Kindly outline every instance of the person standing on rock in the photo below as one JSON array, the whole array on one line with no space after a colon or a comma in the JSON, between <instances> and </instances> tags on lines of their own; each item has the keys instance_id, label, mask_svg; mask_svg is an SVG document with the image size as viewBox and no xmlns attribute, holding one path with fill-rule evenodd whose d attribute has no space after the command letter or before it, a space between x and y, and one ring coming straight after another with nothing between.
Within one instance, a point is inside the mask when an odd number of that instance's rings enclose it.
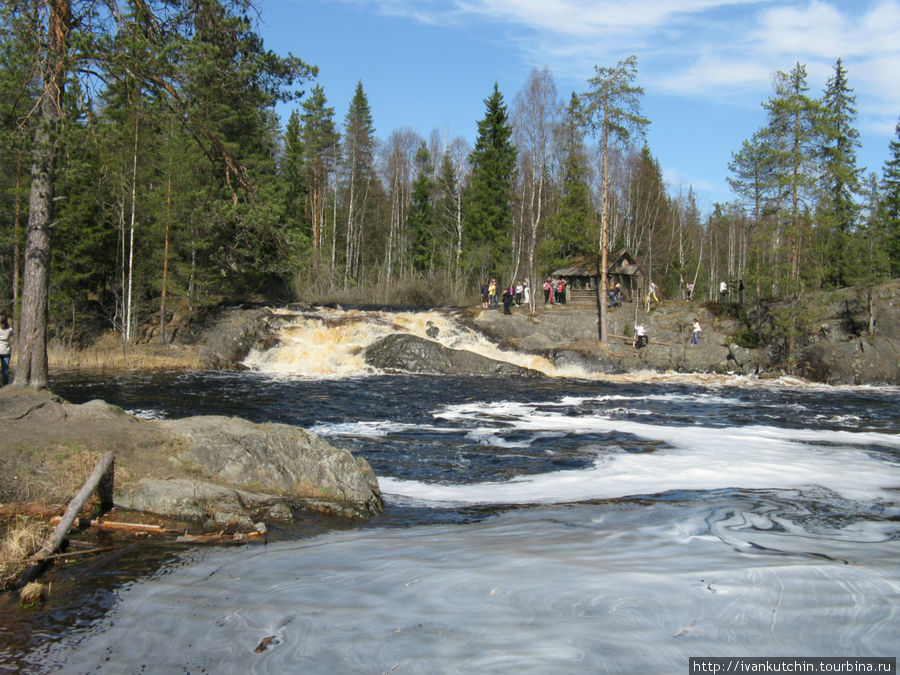
<instances>
[{"instance_id":1,"label":"person standing on rock","mask_svg":"<svg viewBox=\"0 0 900 675\"><path fill-rule=\"evenodd\" d=\"M11 339L13 331L8 319L5 315L0 317L0 364L2 364L2 386L9 384L9 366L11 354Z\"/></svg>"},{"instance_id":2,"label":"person standing on rock","mask_svg":"<svg viewBox=\"0 0 900 675\"><path fill-rule=\"evenodd\" d=\"M490 308L493 309L497 308L498 304L497 297L497 284L496 279L491 279L488 289L489 296L489 300Z\"/></svg>"},{"instance_id":3,"label":"person standing on rock","mask_svg":"<svg viewBox=\"0 0 900 675\"><path fill-rule=\"evenodd\" d=\"M698 320L694 317L692 326L691 345L699 345L699 335L702 330Z\"/></svg>"},{"instance_id":4,"label":"person standing on rock","mask_svg":"<svg viewBox=\"0 0 900 675\"><path fill-rule=\"evenodd\" d=\"M640 349L648 344L648 337L645 328L643 324L637 324L635 327L635 341L634 346L635 350L640 350ZM637 356L637 351L633 352Z\"/></svg>"},{"instance_id":5,"label":"person standing on rock","mask_svg":"<svg viewBox=\"0 0 900 675\"><path fill-rule=\"evenodd\" d=\"M503 306L503 310L504 314L509 315L511 314L511 306L513 302L514 296L514 289L512 287L504 289L502 299Z\"/></svg>"},{"instance_id":6,"label":"person standing on rock","mask_svg":"<svg viewBox=\"0 0 900 675\"><path fill-rule=\"evenodd\" d=\"M720 302L722 303L726 302L727 292L728 290L726 281L722 280L720 284L719 290L720 296Z\"/></svg>"}]
</instances>

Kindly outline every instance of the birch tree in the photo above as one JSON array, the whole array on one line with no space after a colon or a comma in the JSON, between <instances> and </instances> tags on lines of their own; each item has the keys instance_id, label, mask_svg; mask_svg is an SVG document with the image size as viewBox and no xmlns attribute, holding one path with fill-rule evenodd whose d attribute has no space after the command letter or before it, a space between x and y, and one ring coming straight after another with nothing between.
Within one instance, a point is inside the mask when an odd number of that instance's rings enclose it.
<instances>
[{"instance_id":1,"label":"birch tree","mask_svg":"<svg viewBox=\"0 0 900 675\"><path fill-rule=\"evenodd\" d=\"M524 86L517 96L513 115L516 144L519 153L520 165L519 173L522 183L521 203L523 207L523 224L526 229L522 236L526 258L525 265L530 282L534 284L536 278L535 257L539 234L546 211L554 150L553 135L560 124L562 108L559 102L555 83L547 67L542 70L532 69ZM536 294L530 293L530 310L534 311Z\"/></svg>"}]
</instances>

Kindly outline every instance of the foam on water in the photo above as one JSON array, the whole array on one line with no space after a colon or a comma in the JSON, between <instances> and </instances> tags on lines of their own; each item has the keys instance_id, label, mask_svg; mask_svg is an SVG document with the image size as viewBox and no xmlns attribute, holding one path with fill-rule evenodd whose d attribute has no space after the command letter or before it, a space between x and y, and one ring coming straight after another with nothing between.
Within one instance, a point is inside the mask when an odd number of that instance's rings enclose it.
<instances>
[{"instance_id":1,"label":"foam on water","mask_svg":"<svg viewBox=\"0 0 900 675\"><path fill-rule=\"evenodd\" d=\"M759 656L894 654L900 639L898 545L863 532L864 542L825 538L798 540L796 535L756 529L750 514L734 514L733 507L682 508L658 504L651 509L583 507L508 513L478 524L327 534L302 543L283 543L244 552L208 551L192 564L122 590L117 607L97 627L45 646L28 657L35 667L80 673L107 662L120 672L315 673L354 672L571 673L686 672L689 657L700 655ZM269 646L257 654L255 650L266 637ZM766 535L766 549L752 544Z\"/></svg>"},{"instance_id":2,"label":"foam on water","mask_svg":"<svg viewBox=\"0 0 900 675\"><path fill-rule=\"evenodd\" d=\"M482 444L510 447L504 436L511 429L527 432L516 445L522 445L539 438L541 433L562 432L570 434L629 434L635 438L660 443L655 452L631 453L614 448L598 457L589 469L564 471L520 477L510 481L461 484L439 484L380 477L381 491L430 503L497 504L558 503L654 494L675 490L712 490L730 487L749 489L785 489L819 486L854 500L867 497L890 498L890 491L900 488L900 466L872 456L869 447L900 448L900 436L882 433L769 427L760 425L736 427L676 426L614 419L605 414L574 417L553 412L548 404L532 405L517 402L497 402L490 405L470 404L447 406L435 416L458 423L483 420L472 433Z\"/></svg>"},{"instance_id":3,"label":"foam on water","mask_svg":"<svg viewBox=\"0 0 900 675\"><path fill-rule=\"evenodd\" d=\"M0 639L0 668L40 672L486 672L686 673L689 656L892 656L900 642L900 503L900 472L897 397L882 389L838 389L791 382L788 387L718 378L711 387L645 386L475 378L385 378L296 380L233 373L208 391L267 420L297 409L318 434L371 460L386 498L386 513L363 525L302 540L247 547L189 550L178 564L111 587L115 601L86 627L66 615L23 655L8 652ZM267 649L254 651L264 638L270 638Z\"/></svg>"}]
</instances>

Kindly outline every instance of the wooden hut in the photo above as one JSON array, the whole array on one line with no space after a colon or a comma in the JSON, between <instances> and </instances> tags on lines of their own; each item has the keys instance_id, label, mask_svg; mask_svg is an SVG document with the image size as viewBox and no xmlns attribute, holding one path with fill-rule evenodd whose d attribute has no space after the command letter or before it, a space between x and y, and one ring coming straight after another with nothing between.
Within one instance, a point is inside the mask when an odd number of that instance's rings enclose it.
<instances>
[{"instance_id":1,"label":"wooden hut","mask_svg":"<svg viewBox=\"0 0 900 675\"><path fill-rule=\"evenodd\" d=\"M640 297L643 285L643 277L641 268L635 261L634 257L628 251L623 249L614 256L607 269L607 287L611 288L619 284L624 300L630 301Z\"/></svg>"},{"instance_id":2,"label":"wooden hut","mask_svg":"<svg viewBox=\"0 0 900 675\"><path fill-rule=\"evenodd\" d=\"M584 302L588 301L596 303L599 284L598 266L599 256L580 256L571 260L564 266L552 272L551 277L565 279L569 290L569 300L575 302ZM607 268L607 288L613 288L618 282L624 300L629 302L640 296L643 280L642 271L632 255L626 250L622 250L613 256Z\"/></svg>"}]
</instances>

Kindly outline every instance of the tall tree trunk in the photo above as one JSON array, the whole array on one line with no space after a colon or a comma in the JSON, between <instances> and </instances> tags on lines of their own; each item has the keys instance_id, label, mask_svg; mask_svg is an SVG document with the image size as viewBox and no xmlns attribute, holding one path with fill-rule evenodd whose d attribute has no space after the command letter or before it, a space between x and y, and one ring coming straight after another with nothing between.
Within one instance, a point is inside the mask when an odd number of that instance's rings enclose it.
<instances>
[{"instance_id":1,"label":"tall tree trunk","mask_svg":"<svg viewBox=\"0 0 900 675\"><path fill-rule=\"evenodd\" d=\"M608 149L608 133L607 106L604 106L604 117L601 140L603 157L602 176L602 183L603 195L601 213L601 250L599 276L599 296L598 300L600 312L600 342L603 346L608 344L607 309L607 283L609 195Z\"/></svg>"},{"instance_id":2,"label":"tall tree trunk","mask_svg":"<svg viewBox=\"0 0 900 675\"><path fill-rule=\"evenodd\" d=\"M48 55L40 106L40 116L34 138L28 223L26 232L25 263L23 277L22 312L15 386L45 388L49 382L47 352L49 301L49 280L51 257L51 241L50 230L54 217L54 184L58 133L62 115L62 96L66 69L67 43L71 19L69 0L49 0L48 5Z\"/></svg>"},{"instance_id":3,"label":"tall tree trunk","mask_svg":"<svg viewBox=\"0 0 900 675\"><path fill-rule=\"evenodd\" d=\"M19 273L21 264L20 257L20 246L19 242L21 225L21 199L22 155L21 150L17 154L16 177L16 191L14 225L12 290L13 306L13 312L17 312L19 305L18 303L20 279ZM18 336L19 326L18 316L16 317L15 326L16 336Z\"/></svg>"},{"instance_id":4,"label":"tall tree trunk","mask_svg":"<svg viewBox=\"0 0 900 675\"><path fill-rule=\"evenodd\" d=\"M129 238L127 290L125 324L124 338L126 343L130 343L132 339L132 325L133 319L132 315L134 246L134 237L136 213L136 180L137 164L138 124L137 117L135 117L135 130L133 150L133 170L132 181Z\"/></svg>"},{"instance_id":5,"label":"tall tree trunk","mask_svg":"<svg viewBox=\"0 0 900 675\"><path fill-rule=\"evenodd\" d=\"M163 267L162 271L161 288L159 322L159 332L161 344L166 344L166 332L165 334L166 316L167 280L169 256L169 237L171 218L171 197L172 193L171 162L170 163L170 172L167 181L166 212L165 219Z\"/></svg>"}]
</instances>

